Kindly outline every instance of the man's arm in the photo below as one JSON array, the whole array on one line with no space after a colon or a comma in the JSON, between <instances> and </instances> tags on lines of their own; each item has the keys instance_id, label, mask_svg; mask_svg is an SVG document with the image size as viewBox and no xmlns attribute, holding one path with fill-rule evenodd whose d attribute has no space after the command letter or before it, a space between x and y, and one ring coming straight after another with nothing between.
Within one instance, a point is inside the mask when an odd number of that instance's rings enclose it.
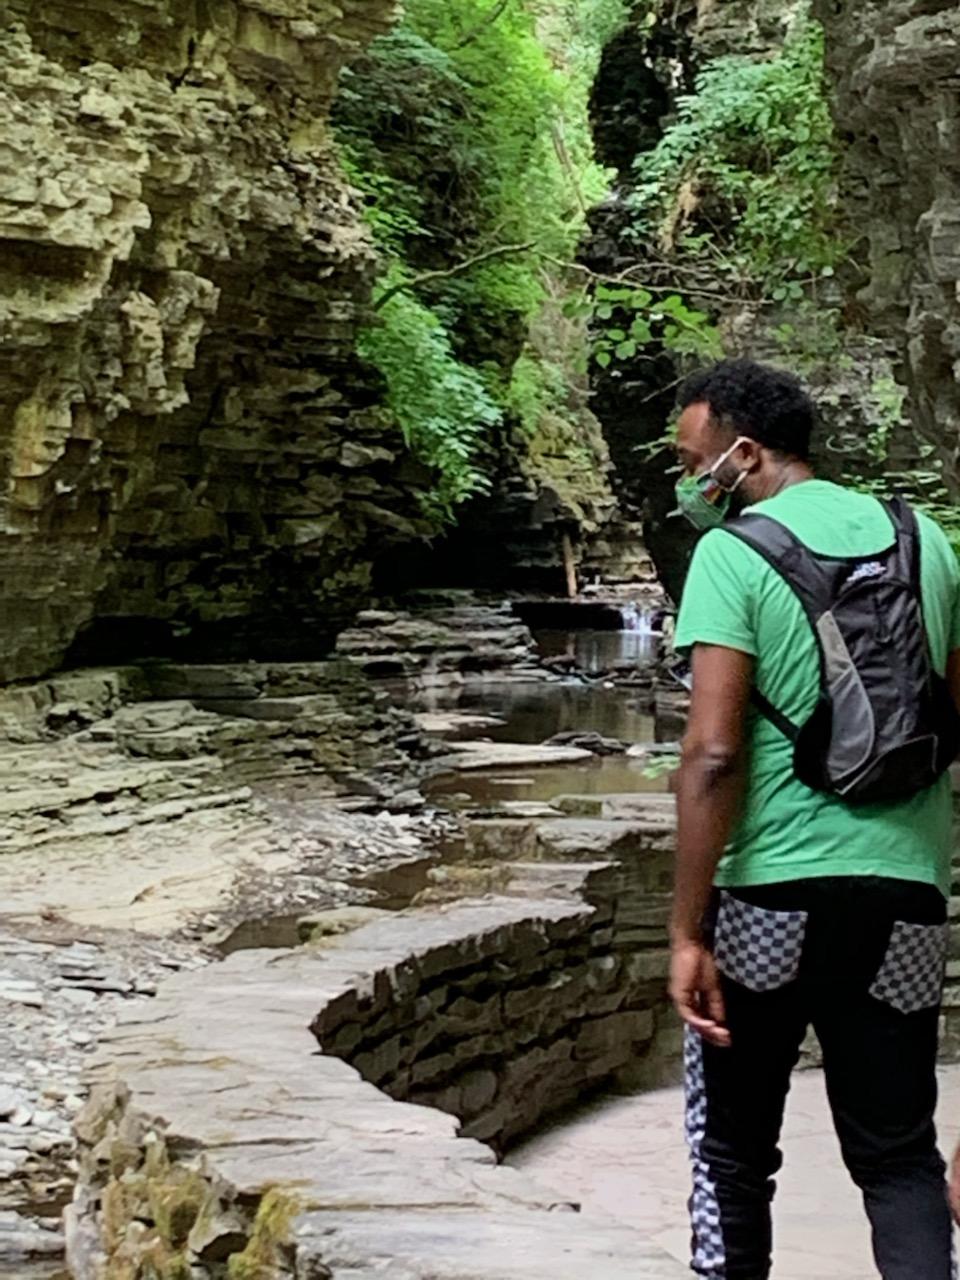
<instances>
[{"instance_id":1,"label":"man's arm","mask_svg":"<svg viewBox=\"0 0 960 1280\"><path fill-rule=\"evenodd\" d=\"M746 719L753 674L753 658L737 649L697 644L692 651L693 683L690 715L676 787L678 828L675 888L671 924L671 995L682 1018L713 1044L729 1045L729 1032L723 1027L724 1013L721 990L713 959L702 943L701 923L709 902L714 874L738 813L744 787L743 756Z\"/></svg>"}]
</instances>

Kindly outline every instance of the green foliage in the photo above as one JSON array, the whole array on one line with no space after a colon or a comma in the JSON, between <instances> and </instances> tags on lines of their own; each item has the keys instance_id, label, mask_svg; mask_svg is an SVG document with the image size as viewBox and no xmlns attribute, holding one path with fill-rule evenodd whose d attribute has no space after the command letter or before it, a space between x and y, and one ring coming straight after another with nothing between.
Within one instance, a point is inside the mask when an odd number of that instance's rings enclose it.
<instances>
[{"instance_id":1,"label":"green foliage","mask_svg":"<svg viewBox=\"0 0 960 1280\"><path fill-rule=\"evenodd\" d=\"M791 320L782 322L774 328L772 334L786 363L798 374L811 373L824 366L838 369L850 366L852 362L846 351L848 337L839 308L822 304L819 299L809 299L805 296L803 301L789 309Z\"/></svg>"},{"instance_id":2,"label":"green foliage","mask_svg":"<svg viewBox=\"0 0 960 1280\"><path fill-rule=\"evenodd\" d=\"M426 500L435 517L450 519L458 502L483 488L482 461L494 456L492 435L518 415L529 439L544 417L564 411L565 381L556 367L534 377L528 362L549 364L546 352L525 347L525 335L552 299L544 278L575 251L589 207L605 193L608 178L593 159L588 113L589 94L602 47L627 16L628 0L408 0L402 25L374 42L368 53L343 75L334 120L346 172L362 195L387 281L405 281L404 301L392 300L363 339L363 350L388 380L390 403L418 457L441 470L437 491ZM450 277L435 274L506 245L528 247L478 262ZM435 388L441 383L456 401L441 413Z\"/></svg>"},{"instance_id":3,"label":"green foliage","mask_svg":"<svg viewBox=\"0 0 960 1280\"><path fill-rule=\"evenodd\" d=\"M703 306L726 300L789 309L791 321L780 326L777 339L798 368L828 348L832 357L840 355L839 316L818 297L846 256L847 248L839 234L835 206L836 143L823 83L823 35L820 26L801 15L781 51L768 58L728 56L714 60L697 77L693 92L678 98L676 115L656 147L634 161L635 184L628 198L629 220L623 236L647 262L648 278L683 282L691 298L673 292L663 299L639 293L636 303L614 314L598 299L597 320L596 356L602 368L619 359L630 359L647 344L682 355L717 356L721 337ZM656 26L656 11L651 9L647 21Z\"/></svg>"},{"instance_id":4,"label":"green foliage","mask_svg":"<svg viewBox=\"0 0 960 1280\"><path fill-rule=\"evenodd\" d=\"M450 519L456 506L472 494L485 491L490 484L476 461L489 430L501 423L502 415L476 370L456 358L442 321L411 294L400 291L382 309L382 322L363 331L358 344L360 355L378 367L387 383L387 401L412 451L438 473L436 485L423 497L424 512L438 522Z\"/></svg>"},{"instance_id":5,"label":"green foliage","mask_svg":"<svg viewBox=\"0 0 960 1280\"><path fill-rule=\"evenodd\" d=\"M665 250L681 247L687 256L710 262L714 274L726 275L752 292L779 302L799 301L811 276L830 277L845 253L837 234L834 206L835 140L823 83L823 33L818 23L801 21L776 56L762 60L733 55L715 60L697 77L695 93L679 99L677 118L654 150L639 157L635 166L637 183L630 200L634 211L633 235L647 243L654 236Z\"/></svg>"},{"instance_id":6,"label":"green foliage","mask_svg":"<svg viewBox=\"0 0 960 1280\"><path fill-rule=\"evenodd\" d=\"M919 454L920 465L907 470L891 469L888 464L891 439L896 430L907 425L905 415L906 389L887 373L875 378L867 390L866 417L875 423L866 440L866 458L873 468L873 474L848 474L848 480L860 490L883 498L896 491L917 509L935 520L943 530L960 559L960 508L948 489L944 476L944 462L933 443L913 443L913 450Z\"/></svg>"},{"instance_id":7,"label":"green foliage","mask_svg":"<svg viewBox=\"0 0 960 1280\"><path fill-rule=\"evenodd\" d=\"M631 360L645 347L655 342L661 347L680 355L693 355L717 358L722 352L719 332L706 313L693 307L677 293L657 297L642 287L598 284L594 292L594 316L598 322L594 346L595 359L600 368L606 368L615 360Z\"/></svg>"},{"instance_id":8,"label":"green foliage","mask_svg":"<svg viewBox=\"0 0 960 1280\"><path fill-rule=\"evenodd\" d=\"M928 470L921 469L886 472L882 478L859 479L854 482L856 488L879 497L887 497L893 492L900 494L916 509L927 515L938 523L945 534L956 555L960 558L960 507L947 490L942 473L942 463L937 462Z\"/></svg>"},{"instance_id":9,"label":"green foliage","mask_svg":"<svg viewBox=\"0 0 960 1280\"><path fill-rule=\"evenodd\" d=\"M876 423L867 440L868 455L873 462L883 463L887 460L891 435L897 426L903 424L906 389L895 381L893 377L886 375L875 379L870 385L868 407L871 417Z\"/></svg>"}]
</instances>

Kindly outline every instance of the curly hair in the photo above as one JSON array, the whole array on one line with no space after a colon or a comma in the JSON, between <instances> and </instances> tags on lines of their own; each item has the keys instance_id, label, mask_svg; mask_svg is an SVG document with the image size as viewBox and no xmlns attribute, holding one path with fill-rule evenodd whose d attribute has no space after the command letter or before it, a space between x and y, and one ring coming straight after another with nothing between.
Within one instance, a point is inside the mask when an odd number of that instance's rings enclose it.
<instances>
[{"instance_id":1,"label":"curly hair","mask_svg":"<svg viewBox=\"0 0 960 1280\"><path fill-rule=\"evenodd\" d=\"M746 359L727 359L692 375L681 385L678 400L681 411L692 404L707 403L714 421L775 451L805 460L809 457L811 435L816 422L816 411L810 398L795 375Z\"/></svg>"}]
</instances>

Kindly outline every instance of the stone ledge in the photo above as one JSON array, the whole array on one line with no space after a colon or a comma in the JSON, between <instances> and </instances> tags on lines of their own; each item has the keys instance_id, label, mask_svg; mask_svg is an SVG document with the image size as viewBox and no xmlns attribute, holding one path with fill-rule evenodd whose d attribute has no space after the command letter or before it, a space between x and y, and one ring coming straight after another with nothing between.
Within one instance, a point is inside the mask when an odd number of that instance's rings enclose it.
<instances>
[{"instance_id":1,"label":"stone ledge","mask_svg":"<svg viewBox=\"0 0 960 1280\"><path fill-rule=\"evenodd\" d=\"M485 1280L581 1279L592 1271L608 1280L678 1280L684 1269L640 1235L616 1225L555 1212L555 1199L514 1170L497 1165L493 1150L463 1134L475 1133L503 1145L549 1112L661 1046L675 1053L676 1031L663 1020L663 951L618 943L613 907L592 886L591 871L584 892L598 901L493 899L377 920L320 947L293 952L241 952L201 975L180 974L162 987L153 1005L122 1020L93 1065L94 1093L78 1124L82 1171L67 1233L69 1258L76 1280L102 1280L107 1259L118 1274L139 1276L147 1257L158 1276L216 1280L255 1259L260 1277L361 1277L388 1274L392 1280L472 1280L481 1261ZM316 1052L308 1023L325 1045L349 1044L350 1062ZM469 1120L402 1099L420 1095ZM393 1098L360 1075L384 1080ZM605 893L616 887L609 874L600 876Z\"/></svg>"}]
</instances>

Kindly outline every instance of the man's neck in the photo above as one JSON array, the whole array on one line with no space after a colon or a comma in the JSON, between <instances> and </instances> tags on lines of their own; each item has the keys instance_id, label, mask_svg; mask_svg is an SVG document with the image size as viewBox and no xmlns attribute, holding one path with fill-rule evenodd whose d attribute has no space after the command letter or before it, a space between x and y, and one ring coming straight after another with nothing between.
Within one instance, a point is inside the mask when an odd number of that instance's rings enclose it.
<instances>
[{"instance_id":1,"label":"man's neck","mask_svg":"<svg viewBox=\"0 0 960 1280\"><path fill-rule=\"evenodd\" d=\"M814 478L814 473L809 464L799 459L788 459L783 462L774 464L758 479L755 491L750 494L750 504L752 505L774 497L788 488Z\"/></svg>"}]
</instances>

